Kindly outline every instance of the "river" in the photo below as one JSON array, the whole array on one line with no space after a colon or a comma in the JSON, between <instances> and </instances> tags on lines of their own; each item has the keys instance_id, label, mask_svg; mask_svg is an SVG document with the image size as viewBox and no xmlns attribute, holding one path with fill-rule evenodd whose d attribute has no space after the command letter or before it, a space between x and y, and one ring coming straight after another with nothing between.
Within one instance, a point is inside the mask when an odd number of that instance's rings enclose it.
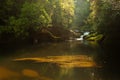
<instances>
[{"instance_id":1,"label":"river","mask_svg":"<svg viewBox=\"0 0 120 80\"><path fill-rule=\"evenodd\" d=\"M104 73L104 70L101 65L98 64L96 60L95 60L98 55L99 54L101 49L100 49L98 45L93 43L78 41L65 41L67 42L51 43L42 43L37 45L22 47L15 49L12 48L1 50L0 54L7 54L7 56L3 55L0 56L0 80L119 80L120 78L118 78L105 75L109 73Z\"/></svg>"}]
</instances>

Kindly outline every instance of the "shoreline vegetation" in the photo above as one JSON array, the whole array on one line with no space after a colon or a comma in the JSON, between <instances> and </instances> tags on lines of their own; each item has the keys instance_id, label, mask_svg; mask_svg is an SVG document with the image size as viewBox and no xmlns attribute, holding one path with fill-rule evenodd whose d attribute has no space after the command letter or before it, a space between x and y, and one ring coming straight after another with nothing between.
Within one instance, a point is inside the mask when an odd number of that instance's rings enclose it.
<instances>
[{"instance_id":1,"label":"shoreline vegetation","mask_svg":"<svg viewBox=\"0 0 120 80\"><path fill-rule=\"evenodd\" d=\"M18 49L23 48L35 47L34 50L41 43L57 42L55 43L63 42L67 40L71 41L73 39L78 37L80 41L80 35L81 35L85 32L94 32L89 35L82 37L84 38L83 40L91 41L92 43L97 42L99 46L100 45L101 49L100 49L96 58L99 61L104 65L106 70L111 71L111 73L120 71L119 70L119 64L120 42L120 5L119 7L120 1L118 0L0 0L0 55L2 55L6 56L6 54L10 55L11 56L16 55L15 51ZM80 47L79 47L78 49L85 49ZM46 48L50 45L45 45ZM72 41L71 44L73 44ZM42 50L41 46L40 47Z\"/></svg>"},{"instance_id":2,"label":"shoreline vegetation","mask_svg":"<svg viewBox=\"0 0 120 80\"><path fill-rule=\"evenodd\" d=\"M13 33L13 36L12 34L8 34L1 36L0 40L0 44L20 44L24 43L33 44L38 44L44 42L60 42L68 40L71 38L76 38L80 36L79 34L74 32L75 31L68 30L61 27L46 27L48 28L44 27L40 29L41 30L35 31L30 33L29 31L29 33L30 35L24 38L22 38L22 36L18 38L15 37Z\"/></svg>"}]
</instances>

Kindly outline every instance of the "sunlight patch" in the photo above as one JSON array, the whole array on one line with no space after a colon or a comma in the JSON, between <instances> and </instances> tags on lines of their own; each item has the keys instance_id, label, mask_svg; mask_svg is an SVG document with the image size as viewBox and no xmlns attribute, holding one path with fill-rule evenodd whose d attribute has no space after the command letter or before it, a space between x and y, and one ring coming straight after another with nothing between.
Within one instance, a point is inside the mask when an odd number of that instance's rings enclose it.
<instances>
[{"instance_id":1,"label":"sunlight patch","mask_svg":"<svg viewBox=\"0 0 120 80\"><path fill-rule=\"evenodd\" d=\"M18 73L6 68L0 66L0 80L6 80L11 79L9 80L14 79L18 79L16 78L20 77L20 73L19 75Z\"/></svg>"},{"instance_id":2,"label":"sunlight patch","mask_svg":"<svg viewBox=\"0 0 120 80\"><path fill-rule=\"evenodd\" d=\"M58 65L58 66L63 68L74 67L97 67L96 63L93 61L92 57L84 55L67 55L69 56L65 55L67 56L49 56L45 57L33 58L22 58L14 59L14 61L33 61L39 63L43 62L54 63Z\"/></svg>"},{"instance_id":3,"label":"sunlight patch","mask_svg":"<svg viewBox=\"0 0 120 80\"><path fill-rule=\"evenodd\" d=\"M22 73L24 76L31 77L39 77L39 73L36 72L36 71L29 69L24 69L23 71L22 69Z\"/></svg>"}]
</instances>

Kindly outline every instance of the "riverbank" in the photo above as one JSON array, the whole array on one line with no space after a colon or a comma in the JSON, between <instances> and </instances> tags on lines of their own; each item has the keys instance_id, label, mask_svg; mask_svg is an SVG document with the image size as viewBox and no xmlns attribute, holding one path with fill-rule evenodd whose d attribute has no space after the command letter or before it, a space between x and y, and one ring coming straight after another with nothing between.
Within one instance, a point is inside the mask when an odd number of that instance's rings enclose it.
<instances>
[{"instance_id":1,"label":"riverbank","mask_svg":"<svg viewBox=\"0 0 120 80\"><path fill-rule=\"evenodd\" d=\"M69 38L74 38L80 36L73 31L60 27L42 27L42 28L36 31L28 31L28 33L29 35L25 37L21 36L23 35L16 37L15 38L14 34L1 34L0 40L0 44L3 45L11 45L15 44L13 45L17 44L19 45L20 44L36 44L44 42L59 42L63 41L71 39Z\"/></svg>"}]
</instances>

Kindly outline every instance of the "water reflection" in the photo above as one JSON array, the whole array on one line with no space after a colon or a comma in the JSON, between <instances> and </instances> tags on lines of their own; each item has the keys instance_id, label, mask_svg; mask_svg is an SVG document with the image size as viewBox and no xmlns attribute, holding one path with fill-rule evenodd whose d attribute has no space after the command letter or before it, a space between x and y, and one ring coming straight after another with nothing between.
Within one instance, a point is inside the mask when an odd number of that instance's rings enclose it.
<instances>
[{"instance_id":1,"label":"water reflection","mask_svg":"<svg viewBox=\"0 0 120 80\"><path fill-rule=\"evenodd\" d=\"M45 76L40 75L37 71L30 69L24 69L19 72L15 71L14 70L3 67L0 67L0 80L53 80Z\"/></svg>"},{"instance_id":2,"label":"water reflection","mask_svg":"<svg viewBox=\"0 0 120 80\"><path fill-rule=\"evenodd\" d=\"M72 42L60 43L53 43L38 45L27 48L16 50L16 52L15 54L8 57L3 57L0 61L0 80L118 80L116 79L111 78L107 79L100 75L104 75L102 67L97 64L94 60L95 55L97 55L97 53L94 46L89 45L88 43L84 44L78 41L74 42L73 40ZM9 54L9 51L8 52Z\"/></svg>"},{"instance_id":3,"label":"water reflection","mask_svg":"<svg viewBox=\"0 0 120 80\"><path fill-rule=\"evenodd\" d=\"M0 67L0 80L12 80L17 78L20 77L20 74L16 72L11 70L4 67Z\"/></svg>"},{"instance_id":4,"label":"water reflection","mask_svg":"<svg viewBox=\"0 0 120 80\"><path fill-rule=\"evenodd\" d=\"M38 77L39 78L40 77L38 72L35 71L30 69L24 69L23 71L22 69L22 73L24 76L31 77Z\"/></svg>"},{"instance_id":5,"label":"water reflection","mask_svg":"<svg viewBox=\"0 0 120 80\"><path fill-rule=\"evenodd\" d=\"M85 55L67 55L69 56L65 55L63 56L49 56L45 57L33 58L22 58L12 60L14 61L32 61L41 63L42 62L48 62L57 64L59 67L67 68L71 68L72 66L72 68L77 67L97 67L97 66L93 60L92 57Z\"/></svg>"},{"instance_id":6,"label":"water reflection","mask_svg":"<svg viewBox=\"0 0 120 80\"><path fill-rule=\"evenodd\" d=\"M33 64L34 66L36 63L38 67L39 65L40 72L49 77L52 77L53 80L95 80L94 69L95 68L99 68L99 66L94 62L93 57L86 55L63 55L65 56L61 55L63 56L50 56L42 57L26 58L21 58L13 59L13 61L19 63L23 62L24 63L29 62ZM32 70L26 69L24 69L23 72L24 75L30 77L39 77L39 74L36 72ZM41 79L44 80L48 80L46 79ZM44 72L45 71L47 72Z\"/></svg>"}]
</instances>

